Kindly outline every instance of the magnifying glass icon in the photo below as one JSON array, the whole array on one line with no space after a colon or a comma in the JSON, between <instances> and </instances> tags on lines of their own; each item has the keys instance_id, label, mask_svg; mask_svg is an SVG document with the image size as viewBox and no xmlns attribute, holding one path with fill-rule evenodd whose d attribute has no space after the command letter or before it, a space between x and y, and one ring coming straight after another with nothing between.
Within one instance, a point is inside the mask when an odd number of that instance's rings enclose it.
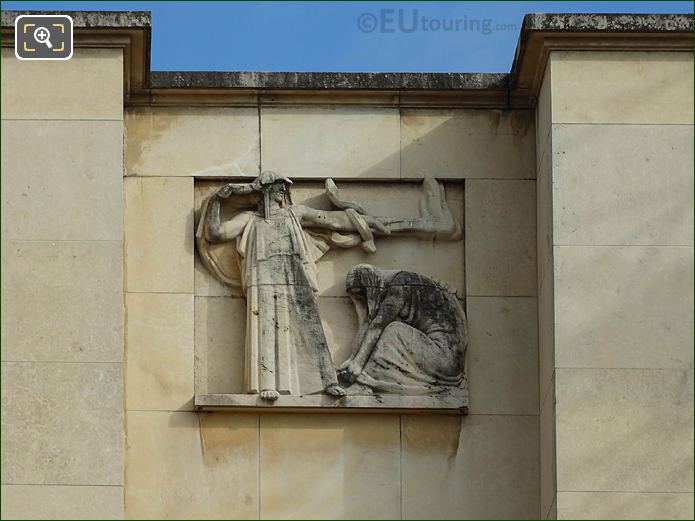
<instances>
[{"instance_id":1,"label":"magnifying glass icon","mask_svg":"<svg viewBox=\"0 0 695 521\"><path fill-rule=\"evenodd\" d=\"M41 27L36 28L34 32L34 37L37 42L44 43L50 50L53 47L50 41L50 33L45 27L39 26Z\"/></svg>"}]
</instances>

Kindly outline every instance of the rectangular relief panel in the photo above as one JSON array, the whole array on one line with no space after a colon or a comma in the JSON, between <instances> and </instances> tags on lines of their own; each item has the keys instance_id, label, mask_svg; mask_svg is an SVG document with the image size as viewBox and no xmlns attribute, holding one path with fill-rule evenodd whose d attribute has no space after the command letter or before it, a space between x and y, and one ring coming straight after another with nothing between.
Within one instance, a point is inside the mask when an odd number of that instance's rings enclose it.
<instances>
[{"instance_id":1,"label":"rectangular relief panel","mask_svg":"<svg viewBox=\"0 0 695 521\"><path fill-rule=\"evenodd\" d=\"M223 181L197 180L195 186L196 255L195 302L195 406L200 409L339 411L437 410L457 413L468 411L468 396L465 363L467 340L464 300L463 183L419 182L296 182L266 171L253 182L228 184Z\"/></svg>"}]
</instances>

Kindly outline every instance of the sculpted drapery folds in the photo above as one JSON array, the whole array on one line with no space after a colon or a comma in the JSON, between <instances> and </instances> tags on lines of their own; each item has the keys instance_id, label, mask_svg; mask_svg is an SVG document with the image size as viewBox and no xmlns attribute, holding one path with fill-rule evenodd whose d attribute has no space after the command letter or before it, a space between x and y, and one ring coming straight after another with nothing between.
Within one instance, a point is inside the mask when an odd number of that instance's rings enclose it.
<instances>
[{"instance_id":1,"label":"sculpted drapery folds","mask_svg":"<svg viewBox=\"0 0 695 521\"><path fill-rule=\"evenodd\" d=\"M245 349L245 388L248 393L259 393L264 400L275 400L282 394L300 395L320 388L330 395L341 396L346 392L339 383L320 319L315 294L318 290L316 262L332 247L346 248L360 245L367 252L375 252L374 236L396 233L437 235L454 238L461 232L447 208L442 187L433 179L425 180L420 218L408 219L370 216L360 206L341 198L336 186L330 179L326 181L326 195L337 209L332 211L319 210L303 205L293 204L290 191L291 180L273 172L264 172L251 183L226 184L204 201L196 234L198 251L203 262L213 275L223 283L242 290L246 296L247 314ZM223 202L233 208L231 216L223 220L220 216Z\"/></svg>"},{"instance_id":2,"label":"sculpted drapery folds","mask_svg":"<svg viewBox=\"0 0 695 521\"><path fill-rule=\"evenodd\" d=\"M338 372L340 381L350 388L351 393L369 394L374 393L394 393L408 395L430 395L444 392L454 394L460 391L464 375L464 362L467 343L467 326L464 312L453 291L442 283L417 273L403 270L382 270L367 264L360 264L350 270L346 278L346 288L356 307L361 322L352 354L341 366Z\"/></svg>"}]
</instances>

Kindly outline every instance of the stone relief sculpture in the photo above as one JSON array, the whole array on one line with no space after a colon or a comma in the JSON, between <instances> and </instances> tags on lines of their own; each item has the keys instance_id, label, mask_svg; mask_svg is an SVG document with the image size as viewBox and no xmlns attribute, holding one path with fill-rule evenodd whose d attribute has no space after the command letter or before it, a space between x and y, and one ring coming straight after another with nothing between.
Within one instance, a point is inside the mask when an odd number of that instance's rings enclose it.
<instances>
[{"instance_id":1,"label":"stone relief sculpture","mask_svg":"<svg viewBox=\"0 0 695 521\"><path fill-rule=\"evenodd\" d=\"M445 392L454 393L460 389L464 376L464 365L467 337L465 314L453 291L439 282L414 272L398 270L382 270L368 264L359 264L347 273L346 288L354 303L361 323L355 342L353 353L338 369L339 380L347 387L350 394L394 393L408 395L427 395Z\"/></svg>"},{"instance_id":2,"label":"stone relief sculpture","mask_svg":"<svg viewBox=\"0 0 695 521\"><path fill-rule=\"evenodd\" d=\"M321 388L329 395L342 396L347 393L339 381L324 334L314 293L318 291L316 262L332 247L347 248L360 245L367 252L375 252L374 235L407 234L454 239L460 237L460 229L447 207L443 186L433 179L423 181L424 194L421 203L421 217L409 219L371 216L359 205L343 199L332 180L326 180L326 194L337 210L327 211L293 203L290 190L291 179L266 170L251 183L229 183L213 193L203 204L196 233L198 252L207 269L221 282L245 292L247 307L245 354L245 387L248 393L259 394L264 400L275 401L281 394L300 395L303 389ZM344 380L350 384L357 378L359 384L369 375L378 379L379 375L372 370L357 372L357 366L367 349L357 351L352 363L340 369ZM227 219L220 218L222 203L233 208Z\"/></svg>"}]
</instances>

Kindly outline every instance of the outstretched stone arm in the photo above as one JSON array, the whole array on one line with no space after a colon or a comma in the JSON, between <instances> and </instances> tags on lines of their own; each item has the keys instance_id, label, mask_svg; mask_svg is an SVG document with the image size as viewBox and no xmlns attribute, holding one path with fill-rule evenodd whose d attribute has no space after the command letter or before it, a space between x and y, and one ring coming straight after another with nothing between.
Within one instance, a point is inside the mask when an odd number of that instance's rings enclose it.
<instances>
[{"instance_id":1,"label":"outstretched stone arm","mask_svg":"<svg viewBox=\"0 0 695 521\"><path fill-rule=\"evenodd\" d=\"M223 242L232 240L242 233L250 218L249 213L241 213L225 223L221 223L220 216L220 201L233 195L247 195L254 192L254 187L250 184L245 183L241 184L234 184L230 183L221 188L211 196L206 217L206 233L207 239L211 242Z\"/></svg>"},{"instance_id":2,"label":"outstretched stone arm","mask_svg":"<svg viewBox=\"0 0 695 521\"><path fill-rule=\"evenodd\" d=\"M295 210L302 226L323 228L335 231L353 232L358 231L352 219L351 220L344 210L330 211L320 210L301 205L296 205ZM383 218L366 215L361 215L368 226L378 232L385 234L390 234L387 225L393 219L387 218Z\"/></svg>"},{"instance_id":3,"label":"outstretched stone arm","mask_svg":"<svg viewBox=\"0 0 695 521\"><path fill-rule=\"evenodd\" d=\"M424 237L438 237L443 239L454 240L459 239L461 231L457 222L453 217L447 205L444 187L434 177L428 177L423 180L422 188L423 194L420 200L420 217L409 218L403 218L368 216L365 210L359 205L342 197L332 179L326 179L326 194L331 202L336 206L346 211L358 213L365 219L376 235L389 234L393 232L404 235L416 235ZM355 228L341 228L345 230L351 230Z\"/></svg>"}]
</instances>

